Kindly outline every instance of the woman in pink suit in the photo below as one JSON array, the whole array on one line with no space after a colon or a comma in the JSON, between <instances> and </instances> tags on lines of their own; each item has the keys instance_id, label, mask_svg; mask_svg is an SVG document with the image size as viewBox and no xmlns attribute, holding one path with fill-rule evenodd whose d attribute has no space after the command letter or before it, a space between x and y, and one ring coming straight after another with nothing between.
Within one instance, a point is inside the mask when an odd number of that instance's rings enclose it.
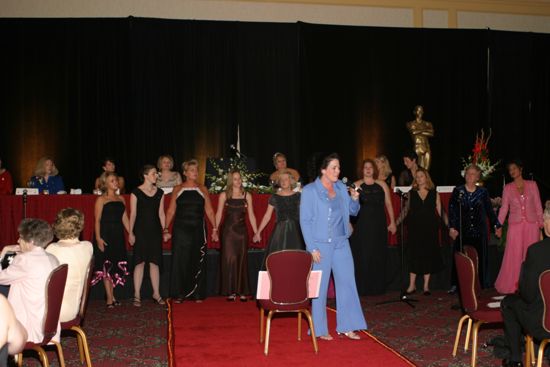
<instances>
[{"instance_id":1,"label":"woman in pink suit","mask_svg":"<svg viewBox=\"0 0 550 367\"><path fill-rule=\"evenodd\" d=\"M525 259L528 247L532 244L540 240L540 229L543 223L542 208L539 191L536 182L522 179L522 164L518 161L512 161L508 166L508 170L513 181L505 186L503 192L502 205L498 217L499 221L503 224L509 212L505 253L495 285L498 292L504 294L512 294L517 290L521 265Z\"/></svg>"}]
</instances>

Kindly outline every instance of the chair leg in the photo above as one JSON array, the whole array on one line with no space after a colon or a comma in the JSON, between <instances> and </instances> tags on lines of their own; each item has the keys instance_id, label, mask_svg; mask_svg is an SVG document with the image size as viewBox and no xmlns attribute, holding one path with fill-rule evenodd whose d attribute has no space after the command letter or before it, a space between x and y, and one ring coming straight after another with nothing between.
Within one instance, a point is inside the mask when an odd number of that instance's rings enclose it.
<instances>
[{"instance_id":1,"label":"chair leg","mask_svg":"<svg viewBox=\"0 0 550 367\"><path fill-rule=\"evenodd\" d=\"M471 329L473 320L470 318L469 317L466 335L464 346L464 350L465 352L468 351L468 348L470 340Z\"/></svg>"},{"instance_id":2,"label":"chair leg","mask_svg":"<svg viewBox=\"0 0 550 367\"><path fill-rule=\"evenodd\" d=\"M266 329L265 342L264 353L267 357L268 353L269 342L270 332L270 327L271 321L274 311L272 310L270 310L267 317Z\"/></svg>"},{"instance_id":3,"label":"chair leg","mask_svg":"<svg viewBox=\"0 0 550 367\"><path fill-rule=\"evenodd\" d=\"M43 367L49 367L49 363L46 352L45 351L43 348L37 345L36 345L31 348L36 351L37 351L39 358Z\"/></svg>"},{"instance_id":4,"label":"chair leg","mask_svg":"<svg viewBox=\"0 0 550 367\"><path fill-rule=\"evenodd\" d=\"M65 367L65 363L64 356L61 345L60 343L53 341L52 341L55 346L57 350L60 367Z\"/></svg>"},{"instance_id":5,"label":"chair leg","mask_svg":"<svg viewBox=\"0 0 550 367\"><path fill-rule=\"evenodd\" d=\"M17 366L20 367L22 367L23 363L23 353L19 353L18 355L17 353L17 359L16 357L17 362Z\"/></svg>"},{"instance_id":6,"label":"chair leg","mask_svg":"<svg viewBox=\"0 0 550 367\"><path fill-rule=\"evenodd\" d=\"M525 361L524 363L525 367L530 366L533 362L534 364L534 358L532 358L531 348L533 348L533 344L532 338L530 335L526 335L525 338Z\"/></svg>"},{"instance_id":7,"label":"chair leg","mask_svg":"<svg viewBox=\"0 0 550 367\"><path fill-rule=\"evenodd\" d=\"M483 324L483 321L477 321L474 323L473 330L473 335L472 350L472 354L471 367L476 367L477 357L478 334L480 326Z\"/></svg>"},{"instance_id":8,"label":"chair leg","mask_svg":"<svg viewBox=\"0 0 550 367\"><path fill-rule=\"evenodd\" d=\"M85 359L87 367L92 367L91 359L88 342L87 343L87 338L83 330L83 329L78 326L73 326L71 329L77 333L77 335L79 343L79 349L82 349L83 355ZM81 355L81 362L83 362L82 353Z\"/></svg>"},{"instance_id":9,"label":"chair leg","mask_svg":"<svg viewBox=\"0 0 550 367\"><path fill-rule=\"evenodd\" d=\"M457 350L461 332L463 324L466 319L470 319L468 315L465 315L461 317L458 324L457 329L452 355L454 357L456 357Z\"/></svg>"},{"instance_id":10,"label":"chair leg","mask_svg":"<svg viewBox=\"0 0 550 367\"><path fill-rule=\"evenodd\" d=\"M298 313L298 340L301 341L301 329L302 315L300 310Z\"/></svg>"},{"instance_id":11,"label":"chair leg","mask_svg":"<svg viewBox=\"0 0 550 367\"><path fill-rule=\"evenodd\" d=\"M264 339L264 319L265 313L264 309L260 307L260 343L263 343Z\"/></svg>"},{"instance_id":12,"label":"chair leg","mask_svg":"<svg viewBox=\"0 0 550 367\"><path fill-rule=\"evenodd\" d=\"M550 340L550 339L544 339L541 343L539 347L537 359L537 367L542 367L542 365L544 358L544 351L546 346Z\"/></svg>"},{"instance_id":13,"label":"chair leg","mask_svg":"<svg viewBox=\"0 0 550 367\"><path fill-rule=\"evenodd\" d=\"M304 309L303 311L308 321L310 329L310 332L314 348L315 353L317 354L318 352L318 346L316 336L315 334L313 322L311 314L308 309Z\"/></svg>"},{"instance_id":14,"label":"chair leg","mask_svg":"<svg viewBox=\"0 0 550 367\"><path fill-rule=\"evenodd\" d=\"M76 338L77 344L79 351L80 364L84 363L84 353L82 343L82 341L79 333L76 333Z\"/></svg>"}]
</instances>

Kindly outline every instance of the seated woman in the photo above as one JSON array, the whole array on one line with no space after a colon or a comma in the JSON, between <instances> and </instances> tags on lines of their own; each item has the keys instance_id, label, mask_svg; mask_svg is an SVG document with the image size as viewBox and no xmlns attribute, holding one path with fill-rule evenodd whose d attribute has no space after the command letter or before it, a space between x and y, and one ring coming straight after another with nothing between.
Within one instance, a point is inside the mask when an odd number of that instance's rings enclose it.
<instances>
[{"instance_id":1,"label":"seated woman","mask_svg":"<svg viewBox=\"0 0 550 367\"><path fill-rule=\"evenodd\" d=\"M68 264L68 271L67 280L64 292L62 305L60 313L60 322L66 322L75 318L79 310L81 297L87 273L87 266L93 254L93 247L91 243L87 241L80 241L79 236L84 226L84 216L80 211L71 208L67 208L60 211L57 215L54 225L54 232L59 242L50 244L45 251L55 256L58 260L60 264Z\"/></svg>"},{"instance_id":2,"label":"seated woman","mask_svg":"<svg viewBox=\"0 0 550 367\"><path fill-rule=\"evenodd\" d=\"M179 172L173 171L174 162L173 158L169 155L165 154L160 156L157 162L158 174L158 178L156 183L156 187L161 189L166 188L172 188L182 183L182 178Z\"/></svg>"},{"instance_id":3,"label":"seated woman","mask_svg":"<svg viewBox=\"0 0 550 367\"><path fill-rule=\"evenodd\" d=\"M6 298L2 295L0 295L0 313L2 316L0 319L0 366L7 366L7 354L13 355L22 351L27 341L27 333L24 327L16 318L13 309Z\"/></svg>"},{"instance_id":4,"label":"seated woman","mask_svg":"<svg viewBox=\"0 0 550 367\"><path fill-rule=\"evenodd\" d=\"M11 195L13 192L13 180L11 175L9 171L2 167L2 161L0 158L0 195Z\"/></svg>"},{"instance_id":5,"label":"seated woman","mask_svg":"<svg viewBox=\"0 0 550 367\"><path fill-rule=\"evenodd\" d=\"M30 180L29 187L38 188L40 193L56 194L61 193L65 193L65 189L63 181L51 157L45 156L38 161L35 169L33 175Z\"/></svg>"},{"instance_id":6,"label":"seated woman","mask_svg":"<svg viewBox=\"0 0 550 367\"><path fill-rule=\"evenodd\" d=\"M278 152L273 155L273 163L276 169L270 176L270 180L274 185L278 181L279 175L285 171L290 172L295 182L300 182L300 175L298 171L294 169L287 167L287 157L282 153Z\"/></svg>"},{"instance_id":7,"label":"seated woman","mask_svg":"<svg viewBox=\"0 0 550 367\"><path fill-rule=\"evenodd\" d=\"M8 252L18 252L9 267L0 271L0 285L10 285L8 300L14 309L16 317L25 328L28 334L27 341L39 343L43 340L43 320L46 308L45 289L47 280L50 274L59 264L55 256L48 254L44 249L53 238L52 229L48 223L39 219L24 219L18 227L19 236L18 245L11 245L5 246L0 254L0 260ZM59 342L59 328L53 340Z\"/></svg>"},{"instance_id":8,"label":"seated woman","mask_svg":"<svg viewBox=\"0 0 550 367\"><path fill-rule=\"evenodd\" d=\"M103 181L102 176L106 173L112 172L114 173L116 169L116 165L114 159L106 156L102 163L102 168L104 172L98 177L96 178L94 186L94 190L101 192L102 185ZM118 180L118 186L119 190L117 194L125 194L125 181L123 177L117 174Z\"/></svg>"}]
</instances>

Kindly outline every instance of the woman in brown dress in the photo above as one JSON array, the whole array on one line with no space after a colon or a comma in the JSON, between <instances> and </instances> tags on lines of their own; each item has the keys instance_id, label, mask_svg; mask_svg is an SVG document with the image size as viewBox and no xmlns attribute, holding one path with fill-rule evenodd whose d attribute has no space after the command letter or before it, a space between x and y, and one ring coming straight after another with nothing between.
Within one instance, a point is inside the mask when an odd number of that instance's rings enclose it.
<instances>
[{"instance_id":1,"label":"woman in brown dress","mask_svg":"<svg viewBox=\"0 0 550 367\"><path fill-rule=\"evenodd\" d=\"M225 215L223 227L221 234L221 293L228 296L227 301L235 301L239 294L241 302L247 302L247 297L250 293L249 287L247 266L248 236L245 218L247 212L254 234L257 233L256 219L254 214L253 207L252 196L247 194L243 188L241 175L239 171L232 170L228 175L226 190L220 194L216 216L215 227L219 228L222 218L223 211L225 210Z\"/></svg>"}]
</instances>

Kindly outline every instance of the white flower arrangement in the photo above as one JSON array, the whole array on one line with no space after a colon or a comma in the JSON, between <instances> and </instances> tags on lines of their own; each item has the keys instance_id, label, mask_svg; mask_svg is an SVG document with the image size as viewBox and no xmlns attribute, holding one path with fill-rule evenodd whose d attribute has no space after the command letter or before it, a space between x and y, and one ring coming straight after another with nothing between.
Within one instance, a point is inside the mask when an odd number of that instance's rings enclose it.
<instances>
[{"instance_id":1,"label":"white flower arrangement","mask_svg":"<svg viewBox=\"0 0 550 367\"><path fill-rule=\"evenodd\" d=\"M467 167L473 164L477 165L481 170L481 180L485 181L490 178L495 171L500 162L500 160L495 163L492 163L489 157L488 143L493 132L489 131L489 136L485 139L483 128L481 131L481 136L476 134L476 140L474 146L472 150L473 155L469 155L467 159L462 158L463 168L461 172L462 176L465 177L465 171Z\"/></svg>"},{"instance_id":2,"label":"white flower arrangement","mask_svg":"<svg viewBox=\"0 0 550 367\"><path fill-rule=\"evenodd\" d=\"M227 169L222 168L215 160L209 158L209 162L217 173L217 175L207 174L206 177L210 182L208 189L210 193L220 193L226 190L227 176L232 170L238 170L241 175L243 189L248 192L263 193L273 193L273 189L269 186L261 185L257 183L257 180L268 175L264 173L250 172L247 167L245 159L238 157L229 158Z\"/></svg>"}]
</instances>

